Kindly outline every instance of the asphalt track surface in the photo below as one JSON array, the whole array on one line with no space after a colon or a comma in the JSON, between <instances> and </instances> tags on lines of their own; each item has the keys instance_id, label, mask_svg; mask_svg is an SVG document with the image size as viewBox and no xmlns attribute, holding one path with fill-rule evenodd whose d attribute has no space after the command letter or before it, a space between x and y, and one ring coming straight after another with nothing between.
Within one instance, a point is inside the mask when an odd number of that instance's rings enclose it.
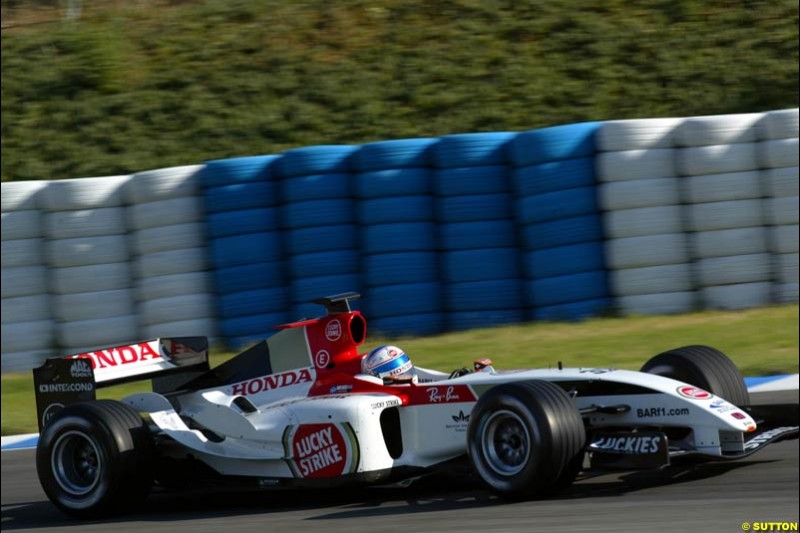
<instances>
[{"instance_id":1,"label":"asphalt track surface","mask_svg":"<svg viewBox=\"0 0 800 533\"><path fill-rule=\"evenodd\" d=\"M275 492L178 495L152 494L140 512L111 520L83 522L65 517L48 502L39 485L35 470L33 449L2 452L2 531L99 532L134 533L167 531L185 533L249 531L267 532L322 531L368 532L413 531L476 531L495 533L509 531L710 532L741 532L745 522L798 522L799 480L798 439L771 445L746 460L670 467L663 470L607 474L580 480L559 497L540 501L504 502L476 484L455 477L429 481L406 488L378 489L351 491ZM757 403L798 402L797 391L758 395Z\"/></svg>"}]
</instances>

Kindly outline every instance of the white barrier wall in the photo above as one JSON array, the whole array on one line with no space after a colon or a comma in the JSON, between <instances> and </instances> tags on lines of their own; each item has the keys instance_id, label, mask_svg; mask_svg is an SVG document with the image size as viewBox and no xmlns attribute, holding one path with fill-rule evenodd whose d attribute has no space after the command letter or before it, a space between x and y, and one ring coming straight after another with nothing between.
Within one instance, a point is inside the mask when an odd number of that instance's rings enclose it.
<instances>
[{"instance_id":1,"label":"white barrier wall","mask_svg":"<svg viewBox=\"0 0 800 533\"><path fill-rule=\"evenodd\" d=\"M798 302L798 209L800 202L798 187L798 109L768 112L760 125L760 141L758 145L758 154L760 163L763 169L761 176L765 191L765 206L767 230L767 245L773 260L773 295L776 302Z\"/></svg>"},{"instance_id":2,"label":"white barrier wall","mask_svg":"<svg viewBox=\"0 0 800 533\"><path fill-rule=\"evenodd\" d=\"M215 337L215 317L214 300L208 274L208 257L198 175L203 165L194 165L141 172L134 175L128 188L128 206L129 241L133 256L135 295L138 315L141 326L140 336L144 338L197 335L201 332L208 337Z\"/></svg>"},{"instance_id":3,"label":"white barrier wall","mask_svg":"<svg viewBox=\"0 0 800 533\"><path fill-rule=\"evenodd\" d=\"M1 253L0 258L2 278L0 285L2 293L0 342L2 346L2 372L28 369L52 355L51 349L54 339L55 328L51 313L51 304L46 285L46 270L43 264L43 230L42 215L38 208L37 198L48 182L2 183Z\"/></svg>"},{"instance_id":4,"label":"white barrier wall","mask_svg":"<svg viewBox=\"0 0 800 533\"><path fill-rule=\"evenodd\" d=\"M596 159L600 205L603 210L607 267L610 271L610 282L618 310L624 314L657 314L687 312L695 307L694 283L683 209L681 205L681 183L676 166L676 132L685 119L665 118L605 122L598 133L597 145L600 151Z\"/></svg>"},{"instance_id":5,"label":"white barrier wall","mask_svg":"<svg viewBox=\"0 0 800 533\"><path fill-rule=\"evenodd\" d=\"M672 119L647 119L604 122L598 134L598 149L603 152L597 155L598 193L604 212L607 264L618 309L624 314L656 314L694 309L738 309L798 301L798 109L760 113Z\"/></svg>"},{"instance_id":6,"label":"white barrier wall","mask_svg":"<svg viewBox=\"0 0 800 533\"><path fill-rule=\"evenodd\" d=\"M139 332L133 297L133 280L131 274L125 215L125 189L131 180L130 176L101 177L50 181L40 194L40 205L43 214L46 238L44 263L47 267L48 283L56 324L56 343L65 353L78 353L83 350L137 340Z\"/></svg>"}]
</instances>

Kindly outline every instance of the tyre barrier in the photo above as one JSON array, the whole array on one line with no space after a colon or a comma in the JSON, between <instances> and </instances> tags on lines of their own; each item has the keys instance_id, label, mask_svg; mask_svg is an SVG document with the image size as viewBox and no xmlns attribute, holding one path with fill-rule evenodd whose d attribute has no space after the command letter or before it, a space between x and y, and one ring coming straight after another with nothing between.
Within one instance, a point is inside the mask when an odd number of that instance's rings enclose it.
<instances>
[{"instance_id":1,"label":"tyre barrier","mask_svg":"<svg viewBox=\"0 0 800 533\"><path fill-rule=\"evenodd\" d=\"M285 259L283 253L284 236L280 229L280 186L277 170L279 156L266 155L209 161L198 176L204 208L210 273L209 282L216 302L212 309L221 337L232 346L240 344L232 338L268 336L276 323L266 324L258 317L281 313L281 322L285 320L286 299L258 298L266 291L285 291ZM231 302L248 302L241 310L234 310ZM202 320L206 317L185 317L191 320ZM189 324L172 324L173 329Z\"/></svg>"},{"instance_id":2,"label":"tyre barrier","mask_svg":"<svg viewBox=\"0 0 800 533\"><path fill-rule=\"evenodd\" d=\"M798 111L791 109L763 113L574 124L530 131L448 135L440 138L391 140L356 146L310 146L268 156L243 157L122 176L2 184L2 232L3 370L32 366L45 355L125 342L154 334L213 335L217 325L225 342L239 346L271 334L274 324L320 313L307 300L325 293L361 290L371 329L388 335L421 334L522 321L576 319L615 311L625 314L673 313L699 308L739 309L771 302L798 301Z\"/></svg>"}]
</instances>

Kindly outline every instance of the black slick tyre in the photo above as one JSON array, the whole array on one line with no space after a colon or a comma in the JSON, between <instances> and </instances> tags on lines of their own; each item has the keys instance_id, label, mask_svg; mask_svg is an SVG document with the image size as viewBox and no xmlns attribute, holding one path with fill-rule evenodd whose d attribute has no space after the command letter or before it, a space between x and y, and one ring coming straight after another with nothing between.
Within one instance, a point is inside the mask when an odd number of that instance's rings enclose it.
<instances>
[{"instance_id":1,"label":"black slick tyre","mask_svg":"<svg viewBox=\"0 0 800 533\"><path fill-rule=\"evenodd\" d=\"M706 390L740 407L750 406L750 399L742 374L730 358L720 351L712 347L700 345L693 345L674 349L658 354L645 363L640 371L674 379Z\"/></svg>"},{"instance_id":2,"label":"black slick tyre","mask_svg":"<svg viewBox=\"0 0 800 533\"><path fill-rule=\"evenodd\" d=\"M507 498L520 499L546 497L557 493L573 481L582 463L586 438L584 424L572 399L557 384L541 381L503 384L492 388L481 397L473 409L468 430L468 454L478 475L490 489Z\"/></svg>"},{"instance_id":3,"label":"black slick tyre","mask_svg":"<svg viewBox=\"0 0 800 533\"><path fill-rule=\"evenodd\" d=\"M152 436L140 415L128 405L111 399L70 404L56 414L44 429L39 440L36 455L37 472L42 488L52 502L65 513L81 518L96 518L131 510L145 499L152 485L154 457Z\"/></svg>"}]
</instances>

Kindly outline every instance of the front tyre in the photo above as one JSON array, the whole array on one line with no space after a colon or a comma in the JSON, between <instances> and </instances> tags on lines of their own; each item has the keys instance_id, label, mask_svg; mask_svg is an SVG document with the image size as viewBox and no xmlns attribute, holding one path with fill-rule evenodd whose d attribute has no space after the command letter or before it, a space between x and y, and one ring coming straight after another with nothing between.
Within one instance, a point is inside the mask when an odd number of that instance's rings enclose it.
<instances>
[{"instance_id":1,"label":"front tyre","mask_svg":"<svg viewBox=\"0 0 800 533\"><path fill-rule=\"evenodd\" d=\"M640 371L674 379L706 390L718 396L739 407L745 407L750 405L750 398L741 373L733 361L722 352L712 347L700 345L694 345L674 349L658 354L645 363Z\"/></svg>"},{"instance_id":2,"label":"front tyre","mask_svg":"<svg viewBox=\"0 0 800 533\"><path fill-rule=\"evenodd\" d=\"M82 518L92 518L123 512L142 502L152 486L153 444L148 428L137 412L127 405L113 400L100 400L69 405L59 412L46 426L39 440L36 456L37 470L41 485L50 500L65 513Z\"/></svg>"},{"instance_id":3,"label":"front tyre","mask_svg":"<svg viewBox=\"0 0 800 533\"><path fill-rule=\"evenodd\" d=\"M481 396L472 412L468 432L468 453L476 472L491 489L502 496L513 498L534 498L555 494L573 481L582 462L586 437L583 422L571 398L558 386L543 380L500 385L491 389Z\"/></svg>"}]
</instances>

